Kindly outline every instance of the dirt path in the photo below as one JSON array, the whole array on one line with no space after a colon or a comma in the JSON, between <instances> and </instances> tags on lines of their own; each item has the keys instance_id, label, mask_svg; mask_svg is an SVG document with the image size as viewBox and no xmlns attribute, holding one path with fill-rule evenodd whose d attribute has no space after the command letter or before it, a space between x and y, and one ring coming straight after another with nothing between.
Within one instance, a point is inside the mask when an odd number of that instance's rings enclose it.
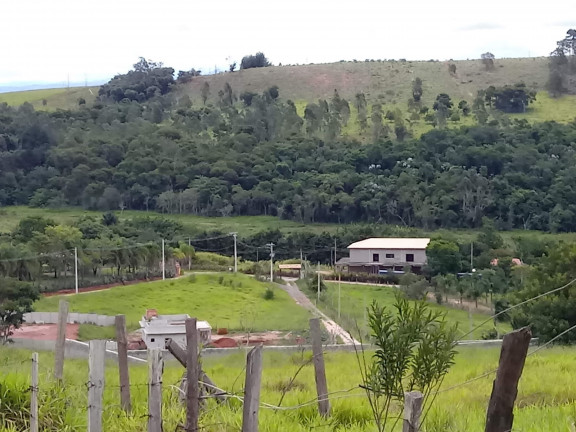
<instances>
[{"instance_id":1,"label":"dirt path","mask_svg":"<svg viewBox=\"0 0 576 432\"><path fill-rule=\"evenodd\" d=\"M307 309L320 318L326 330L330 333L340 337L346 345L351 345L355 344L360 346L360 343L352 337L338 324L317 308L304 293L301 292L297 285L293 281L289 281L287 285L280 285L278 286L289 294L297 304Z\"/></svg>"}]
</instances>

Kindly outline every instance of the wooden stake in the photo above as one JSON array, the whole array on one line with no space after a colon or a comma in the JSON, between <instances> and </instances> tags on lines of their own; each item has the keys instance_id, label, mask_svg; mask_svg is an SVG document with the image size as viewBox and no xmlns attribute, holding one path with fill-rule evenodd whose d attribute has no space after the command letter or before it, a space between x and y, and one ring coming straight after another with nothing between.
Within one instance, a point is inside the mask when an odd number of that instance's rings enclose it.
<instances>
[{"instance_id":1,"label":"wooden stake","mask_svg":"<svg viewBox=\"0 0 576 432\"><path fill-rule=\"evenodd\" d=\"M125 315L116 315L115 320L115 325L117 345L118 365L119 369L120 389L121 405L125 412L131 412L131 406L130 383L128 366L127 337Z\"/></svg>"},{"instance_id":2,"label":"wooden stake","mask_svg":"<svg viewBox=\"0 0 576 432\"><path fill-rule=\"evenodd\" d=\"M89 342L89 371L88 394L88 432L101 432L102 430L103 395L105 379L105 360L106 340L93 340Z\"/></svg>"},{"instance_id":3,"label":"wooden stake","mask_svg":"<svg viewBox=\"0 0 576 432\"><path fill-rule=\"evenodd\" d=\"M199 376L198 347L197 318L188 318L185 322L187 347L186 354L186 377L187 381L186 402L186 431L191 432L196 432L198 429L199 413L199 386L198 382Z\"/></svg>"},{"instance_id":4,"label":"wooden stake","mask_svg":"<svg viewBox=\"0 0 576 432\"><path fill-rule=\"evenodd\" d=\"M38 432L39 428L38 407L38 384L39 386L38 377L38 353L32 353L32 362L31 385L31 400L30 423L30 432Z\"/></svg>"},{"instance_id":5,"label":"wooden stake","mask_svg":"<svg viewBox=\"0 0 576 432\"><path fill-rule=\"evenodd\" d=\"M148 351L149 374L148 391L148 432L162 432L162 384L163 362L162 353L161 349L152 349Z\"/></svg>"},{"instance_id":6,"label":"wooden stake","mask_svg":"<svg viewBox=\"0 0 576 432\"><path fill-rule=\"evenodd\" d=\"M420 425L420 418L422 410L423 400L423 395L420 391L405 392L404 414L403 419L403 427L402 432L418 432Z\"/></svg>"},{"instance_id":7,"label":"wooden stake","mask_svg":"<svg viewBox=\"0 0 576 432\"><path fill-rule=\"evenodd\" d=\"M54 378L58 380L63 380L63 374L65 351L66 329L67 324L69 307L68 302L60 299L59 306L57 332L57 336L55 350L55 355Z\"/></svg>"},{"instance_id":8,"label":"wooden stake","mask_svg":"<svg viewBox=\"0 0 576 432\"><path fill-rule=\"evenodd\" d=\"M217 388L215 384L205 372L200 368L199 371L199 381L200 385L206 384L208 384L204 386L207 393L214 395L218 403L222 403L226 401L224 394L226 393L224 390ZM187 353L184 349L170 338L166 341L165 346L166 350L168 350L183 367L186 368L187 362L186 357Z\"/></svg>"},{"instance_id":9,"label":"wooden stake","mask_svg":"<svg viewBox=\"0 0 576 432\"><path fill-rule=\"evenodd\" d=\"M258 432L258 416L260 400L261 381L262 369L262 345L258 345L249 352L247 359L245 385L244 397L243 414L242 432Z\"/></svg>"},{"instance_id":10,"label":"wooden stake","mask_svg":"<svg viewBox=\"0 0 576 432\"><path fill-rule=\"evenodd\" d=\"M320 321L317 317L310 319L310 333L312 341L312 347L315 373L315 377L318 400L318 406L320 415L326 417L330 415L330 402L328 398L328 392L323 353L321 336Z\"/></svg>"},{"instance_id":11,"label":"wooden stake","mask_svg":"<svg viewBox=\"0 0 576 432\"><path fill-rule=\"evenodd\" d=\"M522 373L527 353L531 338L531 330L527 327L523 328L504 335L499 362L499 367L495 378L487 412L487 416L485 432L503 432L512 430L513 422L513 411L515 400L517 396L517 386Z\"/></svg>"}]
</instances>

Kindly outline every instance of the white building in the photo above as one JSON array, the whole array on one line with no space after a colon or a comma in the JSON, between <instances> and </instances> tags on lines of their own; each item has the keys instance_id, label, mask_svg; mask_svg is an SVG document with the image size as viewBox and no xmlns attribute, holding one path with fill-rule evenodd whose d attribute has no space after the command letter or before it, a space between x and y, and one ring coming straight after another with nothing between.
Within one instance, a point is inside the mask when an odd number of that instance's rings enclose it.
<instances>
[{"instance_id":1,"label":"white building","mask_svg":"<svg viewBox=\"0 0 576 432\"><path fill-rule=\"evenodd\" d=\"M410 267L413 272L419 273L427 262L426 248L431 240L428 238L371 238L356 242L348 246L350 257L340 259L337 263L337 270L358 273L368 273L381 274L402 272L405 267Z\"/></svg>"},{"instance_id":2,"label":"white building","mask_svg":"<svg viewBox=\"0 0 576 432\"><path fill-rule=\"evenodd\" d=\"M171 339L178 343L182 348L186 349L186 339L185 320L190 317L186 314L180 314L178 315L160 315L149 317L143 317L140 323L142 334L142 338L148 348L159 348L164 349L167 340ZM211 327L207 321L197 321L197 327L199 335L199 342L205 344L210 342L211 338Z\"/></svg>"}]
</instances>

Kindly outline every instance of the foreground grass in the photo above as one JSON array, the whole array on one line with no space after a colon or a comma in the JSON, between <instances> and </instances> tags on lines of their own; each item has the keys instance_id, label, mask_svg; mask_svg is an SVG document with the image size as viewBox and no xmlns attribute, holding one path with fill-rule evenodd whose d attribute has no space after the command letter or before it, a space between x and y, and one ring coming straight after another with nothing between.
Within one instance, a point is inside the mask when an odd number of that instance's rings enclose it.
<instances>
[{"instance_id":1,"label":"foreground grass","mask_svg":"<svg viewBox=\"0 0 576 432\"><path fill-rule=\"evenodd\" d=\"M338 322L347 330L355 334L359 332L366 341L369 333L367 325L367 318L366 309L374 299L382 306L392 307L399 288L388 286L380 286L349 284L342 283L340 287L341 293L341 311L340 318L338 318L338 283L327 283L328 290L321 295L318 307ZM467 339L481 339L483 333L495 326L491 320L479 329L475 329L490 316L479 313L471 313L467 311L443 306L433 303L429 303L430 309L445 313L447 321L458 324L458 336ZM501 334L510 331L510 325L498 322L497 328ZM314 302L316 298L315 293L307 292ZM469 336L465 334L473 330Z\"/></svg>"},{"instance_id":2,"label":"foreground grass","mask_svg":"<svg viewBox=\"0 0 576 432\"><path fill-rule=\"evenodd\" d=\"M305 309L299 306L283 291L278 288L273 288L275 296L272 300L265 300L263 296L268 284L260 282L246 275L216 274L198 274L179 279L144 283L117 287L103 291L67 296L46 297L35 303L34 308L38 311L57 311L59 300L63 298L70 303L70 312L95 313L110 315L125 314L128 328L132 329L139 328L138 322L147 309L152 308L157 309L160 314L177 314L186 313L199 319L208 321L214 329L224 327L234 331L299 330L307 328L309 315Z\"/></svg>"},{"instance_id":3,"label":"foreground grass","mask_svg":"<svg viewBox=\"0 0 576 432\"><path fill-rule=\"evenodd\" d=\"M355 355L351 353L327 353L325 357L329 391L350 390L332 395L332 416L328 421L317 414L313 368L310 364L304 367L285 396L282 406L291 407L312 401L309 406L282 411L260 409L260 431L308 431L317 429L356 432L371 432L375 430L367 401L358 385L361 381ZM515 412L514 430L525 432L561 432L570 431L575 418L576 385L573 372L576 368L576 350L572 348L545 349L528 358L520 383ZM452 387L497 368L499 349L478 349L462 348L456 358L456 363L444 381L433 407L425 417L424 429L428 432L443 432L482 431L494 374L458 387ZM87 362L83 360L66 360L63 387L56 386L52 380L52 354L40 353L40 422L47 430L86 431L87 390L85 384L88 378ZM147 365L131 365L130 373L132 386L133 412L129 416L120 411L118 372L115 362L107 362L104 399L103 430L114 432L134 432L146 429L147 399ZM264 353L261 401L275 405L279 403L283 389L309 354ZM20 414L27 418L30 352L0 348L0 380L3 390L19 388L26 394ZM217 385L232 393L243 394L245 354L239 351L232 355L203 358L204 368ZM164 430L174 431L184 420L184 410L177 400L177 385L184 369L174 363L168 363L164 370L163 381L163 406ZM218 406L210 400L201 418L201 426L205 431L218 432L240 430L242 411L240 402L233 398L228 405ZM0 418L0 431L18 430L9 426L5 416ZM3 403L6 415L11 399L4 398ZM400 407L395 407L393 415L401 414Z\"/></svg>"}]
</instances>

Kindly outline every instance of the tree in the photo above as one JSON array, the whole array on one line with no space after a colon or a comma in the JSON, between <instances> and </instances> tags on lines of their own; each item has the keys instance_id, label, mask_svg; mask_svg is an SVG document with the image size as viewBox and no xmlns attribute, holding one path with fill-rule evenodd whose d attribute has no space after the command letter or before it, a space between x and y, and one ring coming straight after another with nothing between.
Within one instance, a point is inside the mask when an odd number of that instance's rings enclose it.
<instances>
[{"instance_id":1,"label":"tree","mask_svg":"<svg viewBox=\"0 0 576 432\"><path fill-rule=\"evenodd\" d=\"M481 59L482 63L484 66L486 71L491 71L495 69L495 65L494 62L495 58L494 54L490 53L491 52L488 52L481 54Z\"/></svg>"},{"instance_id":2,"label":"tree","mask_svg":"<svg viewBox=\"0 0 576 432\"><path fill-rule=\"evenodd\" d=\"M236 68L237 64L238 63L234 62L229 65L229 72L234 72Z\"/></svg>"},{"instance_id":3,"label":"tree","mask_svg":"<svg viewBox=\"0 0 576 432\"><path fill-rule=\"evenodd\" d=\"M367 104L366 99L364 93L357 93L355 97L355 105L357 112L357 121L362 132L366 131L367 125Z\"/></svg>"},{"instance_id":4,"label":"tree","mask_svg":"<svg viewBox=\"0 0 576 432\"><path fill-rule=\"evenodd\" d=\"M249 55L242 57L240 69L244 69L255 68L266 67L271 66L271 64L264 54L265 53L259 52L254 55Z\"/></svg>"},{"instance_id":5,"label":"tree","mask_svg":"<svg viewBox=\"0 0 576 432\"><path fill-rule=\"evenodd\" d=\"M49 218L46 218L42 216L29 216L20 220L17 226L12 234L16 241L24 243L30 241L36 233L44 233L45 229L49 226L53 226L57 225L55 221Z\"/></svg>"},{"instance_id":6,"label":"tree","mask_svg":"<svg viewBox=\"0 0 576 432\"><path fill-rule=\"evenodd\" d=\"M428 245L426 251L428 262L428 266L432 275L445 274L454 274L460 271L460 265L462 258L459 247L456 243L447 240L439 239L433 239Z\"/></svg>"},{"instance_id":7,"label":"tree","mask_svg":"<svg viewBox=\"0 0 576 432\"><path fill-rule=\"evenodd\" d=\"M524 83L518 83L513 86L508 85L501 87L490 86L486 91L486 100L489 105L501 111L508 113L525 113L528 105L536 100L536 92L528 90Z\"/></svg>"},{"instance_id":8,"label":"tree","mask_svg":"<svg viewBox=\"0 0 576 432\"><path fill-rule=\"evenodd\" d=\"M32 305L39 297L38 291L32 284L11 279L4 278L0 280L0 339L4 345L9 342L14 329L18 329L23 322L24 314L33 311Z\"/></svg>"},{"instance_id":9,"label":"tree","mask_svg":"<svg viewBox=\"0 0 576 432\"><path fill-rule=\"evenodd\" d=\"M445 314L431 311L425 302L409 302L405 299L397 297L392 311L380 306L375 300L368 309L369 325L376 350L369 353L369 360L364 351L356 351L362 378L362 387L366 392L378 432L384 432L390 423L396 424L390 416L392 407L396 405L403 406L405 392L419 390L424 395L423 412L427 412L434 399L430 398L442 383L444 377L454 363L456 326L448 326L445 319Z\"/></svg>"},{"instance_id":10,"label":"tree","mask_svg":"<svg viewBox=\"0 0 576 432\"><path fill-rule=\"evenodd\" d=\"M201 93L201 98L204 106L205 104L206 106L207 99L209 98L210 92L210 87L208 82L206 81L205 81L202 86Z\"/></svg>"},{"instance_id":11,"label":"tree","mask_svg":"<svg viewBox=\"0 0 576 432\"><path fill-rule=\"evenodd\" d=\"M422 80L418 77L417 77L413 80L412 85L412 93L414 101L419 102L420 102L423 92L422 84Z\"/></svg>"},{"instance_id":12,"label":"tree","mask_svg":"<svg viewBox=\"0 0 576 432\"><path fill-rule=\"evenodd\" d=\"M456 76L457 67L456 66L454 63L450 63L448 67L450 75L452 76Z\"/></svg>"},{"instance_id":13,"label":"tree","mask_svg":"<svg viewBox=\"0 0 576 432\"><path fill-rule=\"evenodd\" d=\"M436 113L437 124L441 127L445 126L447 119L452 115L451 109L453 105L450 97L448 94L442 93L437 96L433 106L433 108Z\"/></svg>"}]
</instances>

